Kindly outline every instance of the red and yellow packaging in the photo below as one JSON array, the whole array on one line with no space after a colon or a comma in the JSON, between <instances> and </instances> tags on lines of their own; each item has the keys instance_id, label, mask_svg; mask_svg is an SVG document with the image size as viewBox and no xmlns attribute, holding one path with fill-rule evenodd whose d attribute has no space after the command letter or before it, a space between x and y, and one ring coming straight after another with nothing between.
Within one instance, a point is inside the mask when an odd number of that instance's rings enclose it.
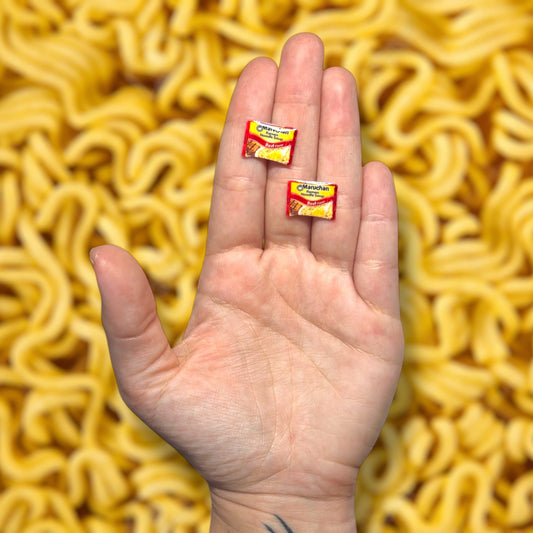
<instances>
[{"instance_id":1,"label":"red and yellow packaging","mask_svg":"<svg viewBox=\"0 0 533 533\"><path fill-rule=\"evenodd\" d=\"M269 123L253 120L249 120L247 124L242 151L242 157L252 157L265 159L287 165L291 165L297 133L297 130L293 128L276 126Z\"/></svg>"},{"instance_id":2,"label":"red and yellow packaging","mask_svg":"<svg viewBox=\"0 0 533 533\"><path fill-rule=\"evenodd\" d=\"M286 214L289 216L310 216L322 218L330 220L334 220L336 215L337 189L337 185L330 183L310 181L299 181L291 180L288 182L287 195Z\"/></svg>"}]
</instances>

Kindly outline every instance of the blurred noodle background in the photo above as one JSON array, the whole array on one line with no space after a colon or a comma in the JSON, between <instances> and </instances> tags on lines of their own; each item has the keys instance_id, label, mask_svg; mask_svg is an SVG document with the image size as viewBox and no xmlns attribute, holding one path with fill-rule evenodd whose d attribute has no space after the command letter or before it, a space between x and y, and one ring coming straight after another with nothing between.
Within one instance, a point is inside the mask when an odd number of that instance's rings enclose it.
<instances>
[{"instance_id":1,"label":"blurred noodle background","mask_svg":"<svg viewBox=\"0 0 533 533\"><path fill-rule=\"evenodd\" d=\"M395 173L400 210L402 312L407 344L405 366L392 410L376 447L361 470L355 506L361 532L533 532L533 364L531 360L533 320L533 39L533 0L208 0L1 0L0 15L0 531L7 533L208 532L209 500L206 484L179 456L132 415L117 394L99 316L99 298L88 256L89 248L108 241L129 249L143 265L156 293L161 319L171 342L178 339L188 319L201 266L217 146L232 89L243 66L258 54L277 58L287 36L300 31L316 32L326 43L326 66L341 65L353 72L359 86L365 160L380 159Z\"/></svg>"}]
</instances>

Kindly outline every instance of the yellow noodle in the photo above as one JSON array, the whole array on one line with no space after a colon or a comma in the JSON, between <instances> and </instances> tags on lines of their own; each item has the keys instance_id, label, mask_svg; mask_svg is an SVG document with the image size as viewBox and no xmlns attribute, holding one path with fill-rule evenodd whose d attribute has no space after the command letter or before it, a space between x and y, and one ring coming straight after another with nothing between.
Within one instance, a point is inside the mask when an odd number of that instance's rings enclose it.
<instances>
[{"instance_id":1,"label":"yellow noodle","mask_svg":"<svg viewBox=\"0 0 533 533\"><path fill-rule=\"evenodd\" d=\"M17 423L13 420L8 403L0 400L0 427L2 430L0 433L0 453L2 457L2 470L5 475L16 479L20 482L38 483L50 476L64 471L66 463L66 459L61 451L57 449L43 449L21 456L20 452L16 448L11 440L12 436L16 434Z\"/></svg>"},{"instance_id":2,"label":"yellow noodle","mask_svg":"<svg viewBox=\"0 0 533 533\"><path fill-rule=\"evenodd\" d=\"M3 144L7 141L15 146L33 132L42 130L55 141L58 137L61 130L60 116L61 112L58 100L50 91L40 88L29 88L19 90L16 94L5 96L0 103L0 138Z\"/></svg>"},{"instance_id":3,"label":"yellow noodle","mask_svg":"<svg viewBox=\"0 0 533 533\"><path fill-rule=\"evenodd\" d=\"M191 22L191 28L194 32L205 28L216 32L225 37L241 45L245 45L253 42L255 47L265 53L273 53L280 39L263 31L259 32L240 25L230 20L213 16L211 14L198 12L193 18Z\"/></svg>"},{"instance_id":4,"label":"yellow noodle","mask_svg":"<svg viewBox=\"0 0 533 533\"><path fill-rule=\"evenodd\" d=\"M392 0L369 0L357 6L341 10L324 10L312 13L298 21L291 29L292 32L308 31L318 34L324 41L329 42L333 40L351 41L355 37L353 29L357 25L357 36L362 37L378 33L388 24L393 23L392 18L396 1Z\"/></svg>"},{"instance_id":5,"label":"yellow noodle","mask_svg":"<svg viewBox=\"0 0 533 533\"><path fill-rule=\"evenodd\" d=\"M185 463L154 462L148 466L139 468L136 472L132 480L137 489L139 496L143 499L149 499L154 496L172 493L179 495L183 500L190 501L200 500L208 495L207 485L202 482L200 477L192 476L190 470Z\"/></svg>"},{"instance_id":6,"label":"yellow noodle","mask_svg":"<svg viewBox=\"0 0 533 533\"><path fill-rule=\"evenodd\" d=\"M43 494L43 491L39 491L34 488L24 487L19 487L3 493L0 497L0 525L5 533L10 533L20 531L23 526L25 519L33 520L38 517L44 514L46 510L46 499Z\"/></svg>"},{"instance_id":7,"label":"yellow noodle","mask_svg":"<svg viewBox=\"0 0 533 533\"><path fill-rule=\"evenodd\" d=\"M443 243L449 243L470 237L479 235L481 227L478 218L470 214L464 214L448 222L442 230L442 239Z\"/></svg>"},{"instance_id":8,"label":"yellow noodle","mask_svg":"<svg viewBox=\"0 0 533 533\"><path fill-rule=\"evenodd\" d=\"M192 29L192 20L198 8L198 0L180 0L176 5L170 20L170 33L182 37L188 35Z\"/></svg>"},{"instance_id":9,"label":"yellow noodle","mask_svg":"<svg viewBox=\"0 0 533 533\"><path fill-rule=\"evenodd\" d=\"M409 422L402 433L402 437L409 446L406 450L407 454L407 459L411 466L418 470L422 468L428 459L429 454L434 442L434 437L428 429L426 421L422 417L413 418Z\"/></svg>"},{"instance_id":10,"label":"yellow noodle","mask_svg":"<svg viewBox=\"0 0 533 533\"><path fill-rule=\"evenodd\" d=\"M165 28L152 28L151 35L146 37L145 42L139 41L138 37L134 34L134 27L125 21L118 20L116 24L117 37L122 56L131 72L138 75L160 76L169 72L180 59L181 46L178 40L174 38L167 38L164 44L165 48L162 52L160 49L162 38L165 34Z\"/></svg>"},{"instance_id":11,"label":"yellow noodle","mask_svg":"<svg viewBox=\"0 0 533 533\"><path fill-rule=\"evenodd\" d=\"M477 83L473 90L473 94L463 93L450 78L437 73L439 79L439 83L435 90L435 94L428 97L423 107L429 111L439 113L451 113L461 116L466 116L470 118L474 118L478 116L488 107L495 96L496 86L496 82L492 76L484 75ZM453 99L449 97L453 94Z\"/></svg>"},{"instance_id":12,"label":"yellow noodle","mask_svg":"<svg viewBox=\"0 0 533 533\"><path fill-rule=\"evenodd\" d=\"M508 516L507 519L510 526L521 526L529 524L532 512L531 497L533 493L533 473L526 473L521 476L513 485L509 498Z\"/></svg>"},{"instance_id":13,"label":"yellow noodle","mask_svg":"<svg viewBox=\"0 0 533 533\"><path fill-rule=\"evenodd\" d=\"M69 460L66 473L69 490L69 499L72 505L76 506L86 499L91 507L96 511L109 509L115 506L127 498L130 489L124 477L110 455L102 450L85 447L73 453Z\"/></svg>"},{"instance_id":14,"label":"yellow noodle","mask_svg":"<svg viewBox=\"0 0 533 533\"><path fill-rule=\"evenodd\" d=\"M400 287L400 301L402 313L402 320L405 338L409 344L416 342L431 342L434 337L434 322L431 313L431 305L428 297L406 283L401 282Z\"/></svg>"},{"instance_id":15,"label":"yellow noodle","mask_svg":"<svg viewBox=\"0 0 533 533\"><path fill-rule=\"evenodd\" d=\"M492 413L488 412L478 403L474 403L467 408L457 422L457 426L459 431L461 444L465 449L469 450L473 457L482 459L500 449L503 443L504 431L503 425L500 421L496 420Z\"/></svg>"},{"instance_id":16,"label":"yellow noodle","mask_svg":"<svg viewBox=\"0 0 533 533\"><path fill-rule=\"evenodd\" d=\"M22 201L17 182L17 174L6 170L0 180L0 244L5 245L13 243L16 224L16 219L20 209Z\"/></svg>"},{"instance_id":17,"label":"yellow noodle","mask_svg":"<svg viewBox=\"0 0 533 533\"><path fill-rule=\"evenodd\" d=\"M431 167L423 169L420 173L413 173L415 177L405 177L405 182L422 191L426 197L437 201L454 195L459 189L464 178L468 163L468 147L460 137L455 135L436 134L429 146L423 148L427 154L426 158L431 162Z\"/></svg>"},{"instance_id":18,"label":"yellow noodle","mask_svg":"<svg viewBox=\"0 0 533 533\"><path fill-rule=\"evenodd\" d=\"M200 521L205 515L205 507L197 505L187 505L166 496L154 497L153 504L157 513L155 521L155 527L159 530L163 531L168 530L176 531L178 533L187 533L187 529Z\"/></svg>"},{"instance_id":19,"label":"yellow noodle","mask_svg":"<svg viewBox=\"0 0 533 533\"><path fill-rule=\"evenodd\" d=\"M452 421L446 418L435 418L430 421L431 428L436 436L436 443L432 452L423 466L420 473L421 478L430 480L435 476L444 472L451 466L459 450L459 440L455 426Z\"/></svg>"},{"instance_id":20,"label":"yellow noodle","mask_svg":"<svg viewBox=\"0 0 533 533\"><path fill-rule=\"evenodd\" d=\"M21 423L27 427L26 437L36 444L49 444L57 437L61 438L65 445L68 441L70 446L74 447L79 446L81 442L74 427L68 420L63 420L61 424L60 431L56 432L53 426L47 428L47 416L60 412L67 407L70 409L80 409L86 407L86 400L85 395L77 391L73 394L58 393L54 394L44 393L34 391L28 398L24 406Z\"/></svg>"},{"instance_id":21,"label":"yellow noodle","mask_svg":"<svg viewBox=\"0 0 533 533\"><path fill-rule=\"evenodd\" d=\"M360 471L360 475L362 479L374 493L378 493L383 490L389 490L398 485L407 485L411 487L416 479L412 476L402 476L401 465L399 458L403 451L397 430L391 426L385 424L381 436L384 448L380 453L375 453L365 462Z\"/></svg>"}]
</instances>

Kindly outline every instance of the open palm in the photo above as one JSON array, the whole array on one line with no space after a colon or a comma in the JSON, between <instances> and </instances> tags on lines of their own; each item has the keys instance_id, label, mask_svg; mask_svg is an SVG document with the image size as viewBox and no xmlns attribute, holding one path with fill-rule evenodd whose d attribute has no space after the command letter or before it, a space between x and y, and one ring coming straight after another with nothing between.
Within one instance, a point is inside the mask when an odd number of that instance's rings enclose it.
<instances>
[{"instance_id":1,"label":"open palm","mask_svg":"<svg viewBox=\"0 0 533 533\"><path fill-rule=\"evenodd\" d=\"M108 245L95 250L92 256L103 300L103 321L120 390L129 406L168 442L177 448L209 482L213 495L227 499L231 494L280 495L317 500L352 497L358 468L368 454L385 419L399 374L403 346L398 303L396 203L392 178L387 168L375 162L362 167L356 89L352 76L341 68L322 69L323 53L321 41L313 35L303 34L290 38L284 48L279 67L265 57L252 61L240 76L229 110L217 164L206 254L192 315L182 342L171 349L162 331L148 282L136 261L123 250ZM255 159L243 159L240 154L246 120L253 118L299 129L292 166L288 167ZM287 179L328 181L339 184L337 215L335 221L285 216Z\"/></svg>"}]
</instances>

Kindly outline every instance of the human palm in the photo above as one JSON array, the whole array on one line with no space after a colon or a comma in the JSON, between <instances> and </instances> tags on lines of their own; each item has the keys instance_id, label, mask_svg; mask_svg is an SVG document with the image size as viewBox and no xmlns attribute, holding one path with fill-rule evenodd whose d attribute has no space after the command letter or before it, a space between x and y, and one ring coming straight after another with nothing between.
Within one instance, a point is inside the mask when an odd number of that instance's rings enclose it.
<instances>
[{"instance_id":1,"label":"human palm","mask_svg":"<svg viewBox=\"0 0 533 533\"><path fill-rule=\"evenodd\" d=\"M148 283L135 259L116 247L105 246L92 253L103 302L103 320L120 389L129 406L168 442L177 448L209 482L213 494L277 495L318 500L352 497L357 471L380 432L398 379L403 345L398 303L396 206L391 173L382 164L361 165L356 89L352 76L339 67L322 71L322 44L312 35L297 35L286 43L279 67L265 58L254 60L241 74L227 115L216 171L206 254L193 311L182 342L171 349L162 331ZM239 156L245 124L251 118L299 128L293 163L289 168ZM287 179L334 181L339 187L337 216L334 221L284 216Z\"/></svg>"}]
</instances>

